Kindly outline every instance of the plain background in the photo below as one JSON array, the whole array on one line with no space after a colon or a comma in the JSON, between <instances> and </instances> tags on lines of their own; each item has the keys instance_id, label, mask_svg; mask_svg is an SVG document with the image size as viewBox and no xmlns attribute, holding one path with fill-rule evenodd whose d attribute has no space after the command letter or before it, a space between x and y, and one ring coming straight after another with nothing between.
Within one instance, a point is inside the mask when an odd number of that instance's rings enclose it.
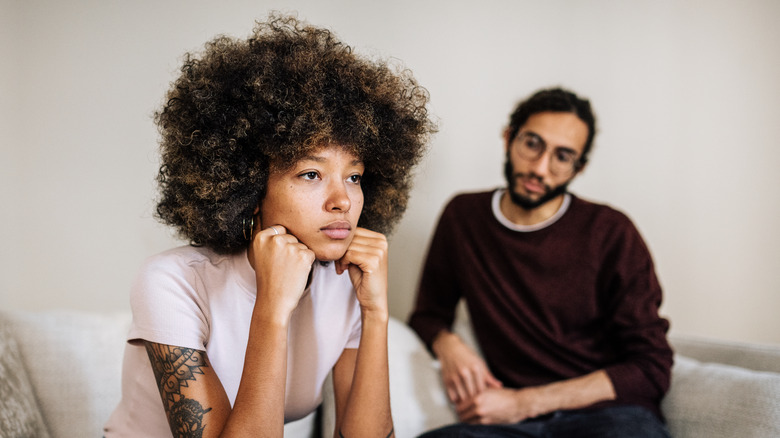
<instances>
[{"instance_id":1,"label":"plain background","mask_svg":"<svg viewBox=\"0 0 780 438\"><path fill-rule=\"evenodd\" d=\"M515 103L540 87L562 85L592 100L600 125L590 166L571 187L580 196L620 208L635 221L652 251L666 296L661 312L671 320L673 332L761 343L780 343L780 242L779 219L780 107L780 2L772 0L590 1L301 1L0 0L0 215L0 308L37 310L66 308L101 312L128 309L128 290L143 258L181 243L153 219L157 162L157 132L152 119L186 51L196 51L217 33L243 37L272 10L296 12L300 18L330 29L363 56L393 59L411 70L431 95L430 111L441 125L418 172L408 211L391 238L391 314L405 320L411 308L422 260L442 206L456 192L489 189L503 184L501 132Z\"/></svg>"}]
</instances>

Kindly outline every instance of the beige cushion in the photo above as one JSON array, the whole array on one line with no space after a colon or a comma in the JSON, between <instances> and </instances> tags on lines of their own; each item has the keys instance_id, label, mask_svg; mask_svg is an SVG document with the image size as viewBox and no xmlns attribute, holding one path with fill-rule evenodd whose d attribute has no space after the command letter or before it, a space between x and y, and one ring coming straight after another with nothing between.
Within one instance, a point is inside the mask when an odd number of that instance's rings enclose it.
<instances>
[{"instance_id":1,"label":"beige cushion","mask_svg":"<svg viewBox=\"0 0 780 438\"><path fill-rule=\"evenodd\" d=\"M17 344L11 333L0 326L0 436L6 438L49 437L48 432L45 426L29 380L20 356Z\"/></svg>"},{"instance_id":2,"label":"beige cushion","mask_svg":"<svg viewBox=\"0 0 780 438\"><path fill-rule=\"evenodd\" d=\"M698 438L738 437L743 438L773 438L780 437L780 374L769 372L755 371L728 365L700 362L684 356L676 355L671 387L662 404L662 409L667 419L671 434L675 437Z\"/></svg>"}]
</instances>

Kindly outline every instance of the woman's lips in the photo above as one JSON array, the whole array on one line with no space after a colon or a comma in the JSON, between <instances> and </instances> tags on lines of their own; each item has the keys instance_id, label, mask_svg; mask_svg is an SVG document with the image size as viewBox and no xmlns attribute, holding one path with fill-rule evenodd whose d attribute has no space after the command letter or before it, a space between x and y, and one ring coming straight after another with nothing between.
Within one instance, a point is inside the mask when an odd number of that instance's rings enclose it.
<instances>
[{"instance_id":1,"label":"woman's lips","mask_svg":"<svg viewBox=\"0 0 780 438\"><path fill-rule=\"evenodd\" d=\"M345 239L349 237L351 232L351 226L348 222L342 221L338 221L330 224L320 229L325 235L332 239L337 240L341 240Z\"/></svg>"}]
</instances>

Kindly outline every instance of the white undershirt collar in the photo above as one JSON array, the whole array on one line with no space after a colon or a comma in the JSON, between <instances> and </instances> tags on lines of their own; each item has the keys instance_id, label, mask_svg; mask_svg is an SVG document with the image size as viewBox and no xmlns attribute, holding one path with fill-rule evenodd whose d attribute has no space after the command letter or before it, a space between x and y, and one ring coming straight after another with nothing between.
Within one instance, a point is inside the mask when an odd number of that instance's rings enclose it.
<instances>
[{"instance_id":1,"label":"white undershirt collar","mask_svg":"<svg viewBox=\"0 0 780 438\"><path fill-rule=\"evenodd\" d=\"M530 225L519 225L512 222L507 218L503 214L500 207L500 201L506 189L504 188L499 188L494 193L492 199L492 210L494 215L499 222L506 227L512 230L522 232L528 232L537 231L547 227L558 221L565 213L570 205L571 201L571 195L565 192L563 201L557 212L549 218L536 224Z\"/></svg>"}]
</instances>

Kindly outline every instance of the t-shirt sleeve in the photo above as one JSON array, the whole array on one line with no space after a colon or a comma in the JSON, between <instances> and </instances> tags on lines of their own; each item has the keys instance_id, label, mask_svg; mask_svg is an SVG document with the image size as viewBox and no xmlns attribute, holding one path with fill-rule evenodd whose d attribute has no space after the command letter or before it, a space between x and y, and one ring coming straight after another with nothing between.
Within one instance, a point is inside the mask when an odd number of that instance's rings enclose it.
<instances>
[{"instance_id":1,"label":"t-shirt sleeve","mask_svg":"<svg viewBox=\"0 0 780 438\"><path fill-rule=\"evenodd\" d=\"M132 343L140 340L201 350L205 350L206 346L208 321L207 306L201 293L202 287L195 269L186 262L182 256L174 253L165 253L150 258L144 263L131 289L130 300L133 318L127 341Z\"/></svg>"},{"instance_id":2,"label":"t-shirt sleeve","mask_svg":"<svg viewBox=\"0 0 780 438\"><path fill-rule=\"evenodd\" d=\"M358 313L358 317L354 319L353 324L353 328L350 334L344 349L357 349L359 346L362 334L362 325L361 320Z\"/></svg>"}]
</instances>

